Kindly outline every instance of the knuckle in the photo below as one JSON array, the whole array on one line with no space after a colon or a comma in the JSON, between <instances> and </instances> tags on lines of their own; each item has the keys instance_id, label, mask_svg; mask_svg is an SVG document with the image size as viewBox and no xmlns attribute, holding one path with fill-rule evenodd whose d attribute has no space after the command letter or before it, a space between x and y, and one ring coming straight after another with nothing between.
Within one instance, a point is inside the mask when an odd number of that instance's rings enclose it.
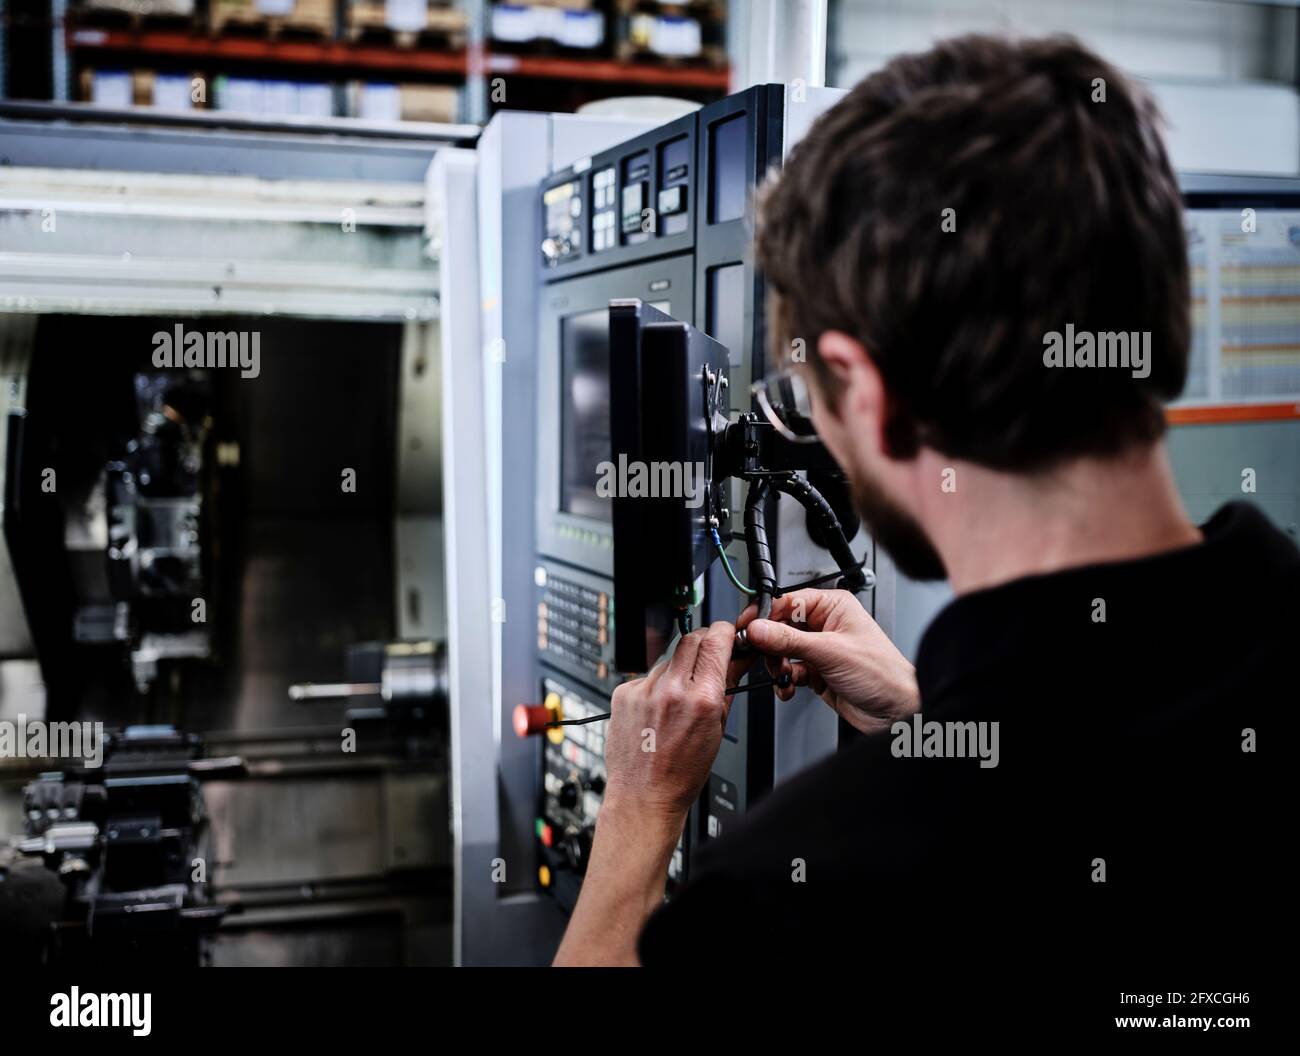
<instances>
[{"instance_id":1,"label":"knuckle","mask_svg":"<svg viewBox=\"0 0 1300 1056\"><path fill-rule=\"evenodd\" d=\"M656 695L659 702L668 707L680 707L685 701L686 694L683 687L678 680L665 678L660 684L659 691Z\"/></svg>"},{"instance_id":2,"label":"knuckle","mask_svg":"<svg viewBox=\"0 0 1300 1056\"><path fill-rule=\"evenodd\" d=\"M696 716L703 718L710 718L721 711L723 707L723 701L710 693L698 692L692 695L689 706Z\"/></svg>"}]
</instances>

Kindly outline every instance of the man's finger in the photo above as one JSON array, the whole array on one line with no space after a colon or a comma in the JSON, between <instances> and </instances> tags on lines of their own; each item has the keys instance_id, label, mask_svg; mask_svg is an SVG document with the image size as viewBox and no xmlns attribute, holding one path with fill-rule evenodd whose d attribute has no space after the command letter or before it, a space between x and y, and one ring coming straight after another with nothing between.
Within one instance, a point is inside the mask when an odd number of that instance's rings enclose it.
<instances>
[{"instance_id":1,"label":"man's finger","mask_svg":"<svg viewBox=\"0 0 1300 1056\"><path fill-rule=\"evenodd\" d=\"M812 630L820 630L836 607L839 600L835 595L845 593L838 591L827 591L815 588L804 588L774 599L770 618L778 622L796 622Z\"/></svg>"},{"instance_id":2,"label":"man's finger","mask_svg":"<svg viewBox=\"0 0 1300 1056\"><path fill-rule=\"evenodd\" d=\"M809 667L807 670L807 687L820 696L826 693L828 688L826 682L815 669Z\"/></svg>"},{"instance_id":3,"label":"man's finger","mask_svg":"<svg viewBox=\"0 0 1300 1056\"><path fill-rule=\"evenodd\" d=\"M730 687L738 685L745 676L759 660L760 654L751 651L740 657L729 662L726 675L726 685Z\"/></svg>"},{"instance_id":4,"label":"man's finger","mask_svg":"<svg viewBox=\"0 0 1300 1056\"><path fill-rule=\"evenodd\" d=\"M783 702L787 702L794 698L796 690L796 686L793 682L784 686L778 684L773 690L778 699Z\"/></svg>"},{"instance_id":5,"label":"man's finger","mask_svg":"<svg viewBox=\"0 0 1300 1056\"><path fill-rule=\"evenodd\" d=\"M808 659L815 663L825 659L833 643L829 640L832 635L798 630L787 624L766 620L755 620L749 626L747 632L749 642L762 652L775 655Z\"/></svg>"},{"instance_id":6,"label":"man's finger","mask_svg":"<svg viewBox=\"0 0 1300 1056\"><path fill-rule=\"evenodd\" d=\"M692 632L681 637L669 661L669 672L673 677L685 680L690 677L695 665L695 659L704 635L703 628Z\"/></svg>"},{"instance_id":7,"label":"man's finger","mask_svg":"<svg viewBox=\"0 0 1300 1056\"><path fill-rule=\"evenodd\" d=\"M718 621L710 625L700 641L695 658L693 677L697 683L703 680L712 680L720 684L720 688L725 688L725 679L735 638L735 626L727 621Z\"/></svg>"},{"instance_id":8,"label":"man's finger","mask_svg":"<svg viewBox=\"0 0 1300 1056\"><path fill-rule=\"evenodd\" d=\"M643 678L636 681L643 683L641 687L643 692L648 692L659 680L667 670L670 662L668 658L664 658L659 660Z\"/></svg>"}]
</instances>

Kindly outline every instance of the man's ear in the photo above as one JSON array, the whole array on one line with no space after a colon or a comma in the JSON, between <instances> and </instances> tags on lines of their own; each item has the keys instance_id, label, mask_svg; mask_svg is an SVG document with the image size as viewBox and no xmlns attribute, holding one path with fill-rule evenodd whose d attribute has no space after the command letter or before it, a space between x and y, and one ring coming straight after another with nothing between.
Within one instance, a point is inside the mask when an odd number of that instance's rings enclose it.
<instances>
[{"instance_id":1,"label":"man's ear","mask_svg":"<svg viewBox=\"0 0 1300 1056\"><path fill-rule=\"evenodd\" d=\"M834 384L833 399L827 400L829 410L839 418L854 420L855 427L868 426L874 431L876 442L883 447L883 430L887 412L885 388L879 371L862 343L841 331L827 331L820 336L817 347L818 353Z\"/></svg>"}]
</instances>

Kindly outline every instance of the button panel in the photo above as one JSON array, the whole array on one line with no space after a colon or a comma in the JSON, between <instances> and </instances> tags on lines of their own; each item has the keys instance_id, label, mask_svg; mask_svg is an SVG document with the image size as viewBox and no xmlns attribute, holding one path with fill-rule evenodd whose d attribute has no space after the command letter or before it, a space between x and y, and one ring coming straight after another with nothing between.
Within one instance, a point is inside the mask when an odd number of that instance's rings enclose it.
<instances>
[{"instance_id":1,"label":"button panel","mask_svg":"<svg viewBox=\"0 0 1300 1056\"><path fill-rule=\"evenodd\" d=\"M579 726L564 726L558 743L544 742L542 797L534 828L540 857L549 879L548 886L564 906L571 909L585 871L606 786L604 751L607 720L600 720ZM576 688L560 677L543 677L541 690L544 697L559 696L565 719L585 719L610 711L609 698ZM666 879L666 893L670 894L685 874L685 845L682 839L673 854Z\"/></svg>"},{"instance_id":2,"label":"button panel","mask_svg":"<svg viewBox=\"0 0 1300 1056\"><path fill-rule=\"evenodd\" d=\"M597 171L591 176L592 220L591 245L593 252L601 252L612 249L617 245L616 222L617 207L616 198L616 169L611 166Z\"/></svg>"},{"instance_id":3,"label":"button panel","mask_svg":"<svg viewBox=\"0 0 1300 1056\"><path fill-rule=\"evenodd\" d=\"M613 600L606 581L547 564L538 566L536 575L537 645L541 658L564 671L610 692L621 680L613 665L613 637L614 621Z\"/></svg>"},{"instance_id":4,"label":"button panel","mask_svg":"<svg viewBox=\"0 0 1300 1056\"><path fill-rule=\"evenodd\" d=\"M543 260L547 267L556 267L581 253L583 207L580 181L570 180L546 190L543 194L544 218L544 237L542 245Z\"/></svg>"}]
</instances>

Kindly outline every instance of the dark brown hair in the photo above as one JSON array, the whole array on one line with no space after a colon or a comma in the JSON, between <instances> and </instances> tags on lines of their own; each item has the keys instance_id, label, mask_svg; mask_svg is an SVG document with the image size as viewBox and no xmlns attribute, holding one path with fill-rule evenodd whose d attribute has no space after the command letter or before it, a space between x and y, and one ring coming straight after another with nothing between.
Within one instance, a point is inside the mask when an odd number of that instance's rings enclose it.
<instances>
[{"instance_id":1,"label":"dark brown hair","mask_svg":"<svg viewBox=\"0 0 1300 1056\"><path fill-rule=\"evenodd\" d=\"M944 453L1003 470L1034 470L1076 455L1109 455L1159 438L1164 428L1162 402L1179 394L1185 382L1190 323L1188 262L1180 193L1159 135L1159 115L1147 93L1072 38L1019 41L967 35L944 42L923 54L900 56L866 79L817 121L762 196L757 253L773 294L779 340L804 339L809 359L826 381L815 347L821 333L838 329L862 341L883 377L889 400L887 437L894 454L907 458L923 443ZM1082 332L1150 332L1149 376L1138 378L1119 367L1059 369L1044 365L1044 336L1069 324Z\"/></svg>"}]
</instances>

